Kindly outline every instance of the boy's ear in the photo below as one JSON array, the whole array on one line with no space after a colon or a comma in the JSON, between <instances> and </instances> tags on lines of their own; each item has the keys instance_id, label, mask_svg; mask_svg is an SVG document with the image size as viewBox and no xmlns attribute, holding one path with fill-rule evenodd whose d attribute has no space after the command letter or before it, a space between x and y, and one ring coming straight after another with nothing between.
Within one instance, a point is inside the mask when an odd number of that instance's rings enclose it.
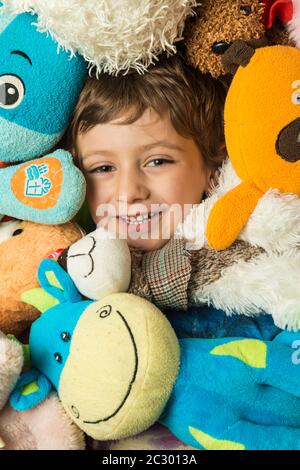
<instances>
[{"instance_id":1,"label":"boy's ear","mask_svg":"<svg viewBox=\"0 0 300 470\"><path fill-rule=\"evenodd\" d=\"M79 302L82 298L77 289L74 283L68 274L60 266L56 261L48 259L44 259L40 264L38 270L38 279L42 288L53 298L57 300L59 304L68 302L73 303Z\"/></svg>"}]
</instances>

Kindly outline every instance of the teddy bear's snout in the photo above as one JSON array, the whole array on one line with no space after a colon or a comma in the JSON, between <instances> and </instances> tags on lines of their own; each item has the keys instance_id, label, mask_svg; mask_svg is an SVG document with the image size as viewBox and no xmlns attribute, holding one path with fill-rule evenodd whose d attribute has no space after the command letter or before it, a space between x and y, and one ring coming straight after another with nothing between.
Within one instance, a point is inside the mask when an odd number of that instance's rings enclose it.
<instances>
[{"instance_id":1,"label":"teddy bear's snout","mask_svg":"<svg viewBox=\"0 0 300 470\"><path fill-rule=\"evenodd\" d=\"M232 44L232 42L220 41L216 42L212 45L212 51L217 55L223 55L229 48Z\"/></svg>"},{"instance_id":2,"label":"teddy bear's snout","mask_svg":"<svg viewBox=\"0 0 300 470\"><path fill-rule=\"evenodd\" d=\"M297 118L281 130L278 136L276 143L276 150L279 155L285 160L292 163L300 160L300 118Z\"/></svg>"}]
</instances>

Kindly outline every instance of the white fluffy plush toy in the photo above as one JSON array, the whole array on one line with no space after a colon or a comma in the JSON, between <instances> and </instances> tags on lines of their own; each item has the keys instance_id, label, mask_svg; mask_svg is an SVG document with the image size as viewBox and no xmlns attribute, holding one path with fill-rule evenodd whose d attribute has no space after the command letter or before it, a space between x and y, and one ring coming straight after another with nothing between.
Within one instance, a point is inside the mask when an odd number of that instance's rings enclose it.
<instances>
[{"instance_id":1,"label":"white fluffy plush toy","mask_svg":"<svg viewBox=\"0 0 300 470\"><path fill-rule=\"evenodd\" d=\"M158 55L163 51L171 53L176 52L175 42L182 38L182 34L186 17L192 13L192 8L197 5L197 0L72 0L4 0L3 2L12 12L17 13L26 11L38 14L38 28L42 31L48 31L60 45L73 54L78 51L99 72L107 72L111 74L115 74L133 69L142 72L157 59Z\"/></svg>"},{"instance_id":2,"label":"white fluffy plush toy","mask_svg":"<svg viewBox=\"0 0 300 470\"><path fill-rule=\"evenodd\" d=\"M248 257L236 258L230 266L225 266L214 281L207 284L194 293L193 301L197 304L210 304L230 314L256 315L263 312L272 314L275 324L280 327L295 330L300 329L300 249L300 200L297 195L289 194L282 194L277 190L270 190L261 198L243 230L241 232L235 245L217 255L225 259L238 243L247 243L241 248L246 254L248 246L260 248L257 252ZM186 219L184 224L179 227L177 235L185 240L187 249L191 251L204 249L210 251L205 235L206 226L210 211L218 199L241 182L231 164L228 160L221 170L218 184L212 192L210 197L201 204L193 209Z\"/></svg>"},{"instance_id":3,"label":"white fluffy plush toy","mask_svg":"<svg viewBox=\"0 0 300 470\"><path fill-rule=\"evenodd\" d=\"M14 387L21 372L23 364L23 353L22 348L20 344L13 340L9 340L4 334L0 332L0 410L3 408L7 401L8 397L10 393ZM3 441L0 436L0 448L3 448L5 445Z\"/></svg>"},{"instance_id":4,"label":"white fluffy plush toy","mask_svg":"<svg viewBox=\"0 0 300 470\"><path fill-rule=\"evenodd\" d=\"M86 236L65 250L59 259L59 263L66 269L81 294L90 299L97 300L107 295L120 292L127 292L130 284L131 276L131 255L127 244L125 240L114 239L114 235L100 228Z\"/></svg>"}]
</instances>

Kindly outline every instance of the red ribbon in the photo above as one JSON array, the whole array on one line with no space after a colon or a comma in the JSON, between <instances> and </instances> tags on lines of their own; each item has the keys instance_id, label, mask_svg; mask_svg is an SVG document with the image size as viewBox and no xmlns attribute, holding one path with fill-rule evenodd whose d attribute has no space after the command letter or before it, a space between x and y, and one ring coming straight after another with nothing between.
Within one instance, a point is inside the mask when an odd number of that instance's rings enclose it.
<instances>
[{"instance_id":1,"label":"red ribbon","mask_svg":"<svg viewBox=\"0 0 300 470\"><path fill-rule=\"evenodd\" d=\"M272 27L276 18L280 19L284 23L289 22L293 17L293 0L263 0L265 5L264 16L264 20L265 28L268 29Z\"/></svg>"}]
</instances>

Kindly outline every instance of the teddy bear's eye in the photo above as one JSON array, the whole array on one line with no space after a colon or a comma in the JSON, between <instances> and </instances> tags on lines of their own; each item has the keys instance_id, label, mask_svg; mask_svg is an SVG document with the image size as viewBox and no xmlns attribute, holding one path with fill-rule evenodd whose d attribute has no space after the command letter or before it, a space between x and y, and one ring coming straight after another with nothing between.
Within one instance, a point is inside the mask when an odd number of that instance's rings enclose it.
<instances>
[{"instance_id":1,"label":"teddy bear's eye","mask_svg":"<svg viewBox=\"0 0 300 470\"><path fill-rule=\"evenodd\" d=\"M55 354L54 352L54 358L56 362L61 363L62 363L62 357L60 353L56 352Z\"/></svg>"},{"instance_id":2,"label":"teddy bear's eye","mask_svg":"<svg viewBox=\"0 0 300 470\"><path fill-rule=\"evenodd\" d=\"M12 236L16 236L20 235L23 231L23 229L18 229L14 231L12 235Z\"/></svg>"},{"instance_id":3,"label":"teddy bear's eye","mask_svg":"<svg viewBox=\"0 0 300 470\"><path fill-rule=\"evenodd\" d=\"M62 341L67 342L69 342L71 339L71 334L68 332L64 332L66 331L62 332L60 336L62 340Z\"/></svg>"},{"instance_id":4,"label":"teddy bear's eye","mask_svg":"<svg viewBox=\"0 0 300 470\"><path fill-rule=\"evenodd\" d=\"M241 5L240 8L241 13L247 16L248 16L252 13L252 9L251 5Z\"/></svg>"}]
</instances>

